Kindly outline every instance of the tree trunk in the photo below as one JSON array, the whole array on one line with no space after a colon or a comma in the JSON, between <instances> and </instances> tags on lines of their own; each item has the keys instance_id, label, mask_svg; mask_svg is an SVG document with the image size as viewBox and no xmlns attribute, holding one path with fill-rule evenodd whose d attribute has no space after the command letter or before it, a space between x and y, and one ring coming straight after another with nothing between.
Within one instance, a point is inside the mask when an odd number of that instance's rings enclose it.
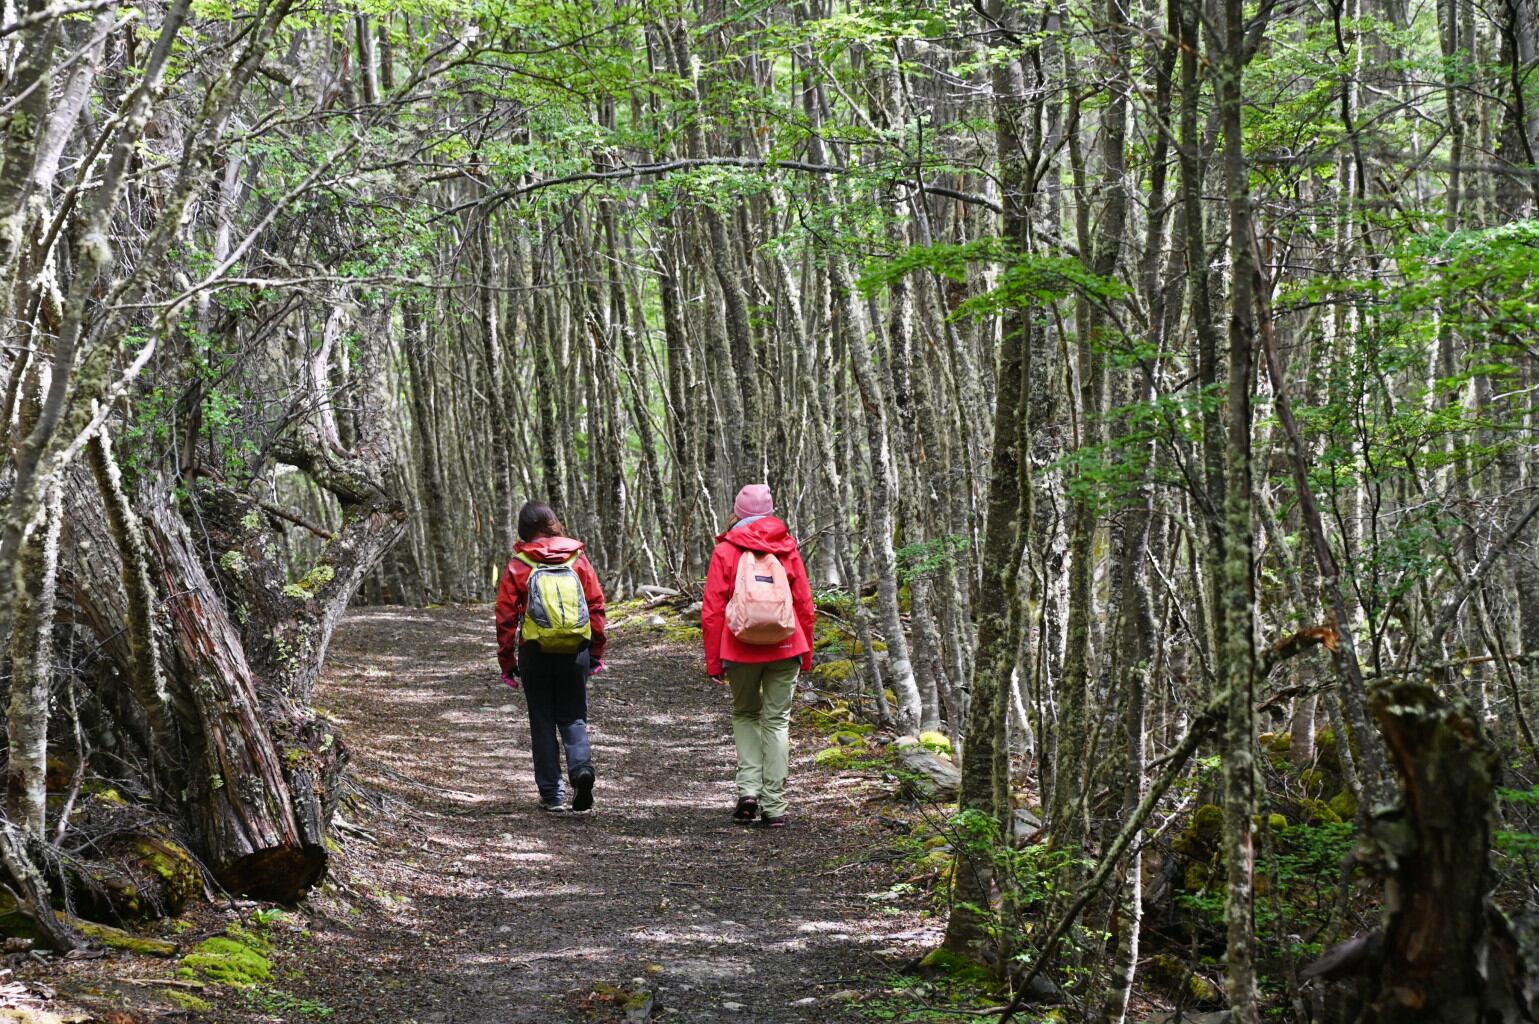
<instances>
[{"instance_id":1,"label":"tree trunk","mask_svg":"<svg viewBox=\"0 0 1539 1024\"><path fill-rule=\"evenodd\" d=\"M219 881L233 892L287 903L300 896L323 875L328 859L322 836L306 826L310 808L297 813L281 757L263 720L264 709L237 630L197 557L197 547L180 516L165 502L154 502L149 511L148 532L153 561L163 587L174 596L168 603L171 676L185 691L195 719L183 724L187 762L186 808L207 864Z\"/></svg>"},{"instance_id":2,"label":"tree trunk","mask_svg":"<svg viewBox=\"0 0 1539 1024\"><path fill-rule=\"evenodd\" d=\"M982 565L984 574L977 604L978 642L968 712L959 809L998 821L1005 811L1006 771L1005 728L1008 688L1017 653L1017 590L1025 528L1030 516L1028 491L1022 488L1023 423L1029 417L1024 386L1029 370L1031 310L1023 304L1006 312L998 349L993 449ZM1001 61L994 66L993 81L996 129L1005 209L1001 234L1012 252L1024 256L1029 240L1029 198L1031 177L1024 144L1026 106L1017 63ZM974 952L987 935L993 873L992 862L958 863L953 882L952 905L945 938L946 948ZM1008 37L1006 7L997 0L990 5L990 16Z\"/></svg>"},{"instance_id":3,"label":"tree trunk","mask_svg":"<svg viewBox=\"0 0 1539 1024\"><path fill-rule=\"evenodd\" d=\"M1386 868L1381 950L1367 977L1370 993L1360 1024L1437 1024L1531 1020L1520 977L1512 977L1514 965L1504 921L1488 899L1494 883L1489 859L1496 787L1500 781L1501 759L1475 717L1441 699L1429 684L1402 681L1375 690L1370 705L1400 780L1400 810L1377 815L1369 824L1370 862Z\"/></svg>"},{"instance_id":4,"label":"tree trunk","mask_svg":"<svg viewBox=\"0 0 1539 1024\"><path fill-rule=\"evenodd\" d=\"M43 494L43 518L23 544L18 572L19 579L14 625L10 640L10 700L7 715L6 807L12 822L36 839L42 839L46 825L46 769L51 688L53 677L53 629L62 504L57 479Z\"/></svg>"}]
</instances>

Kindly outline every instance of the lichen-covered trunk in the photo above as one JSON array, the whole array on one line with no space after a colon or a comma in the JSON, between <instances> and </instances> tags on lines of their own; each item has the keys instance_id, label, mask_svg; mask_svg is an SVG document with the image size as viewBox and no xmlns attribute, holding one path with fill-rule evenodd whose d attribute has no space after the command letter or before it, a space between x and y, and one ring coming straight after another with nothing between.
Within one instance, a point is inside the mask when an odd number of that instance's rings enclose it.
<instances>
[{"instance_id":1,"label":"lichen-covered trunk","mask_svg":"<svg viewBox=\"0 0 1539 1024\"><path fill-rule=\"evenodd\" d=\"M53 661L53 628L62 503L58 482L49 485L43 497L43 519L28 536L21 553L15 614L10 643L10 698L7 717L6 809L13 823L33 837L42 838L46 824L46 767L48 747L48 727Z\"/></svg>"},{"instance_id":2,"label":"lichen-covered trunk","mask_svg":"<svg viewBox=\"0 0 1539 1024\"><path fill-rule=\"evenodd\" d=\"M978 641L966 726L959 809L999 820L1007 808L1008 767L1006 745L1007 689L1017 656L1017 589L1025 527L1029 517L1029 490L1023 487L1023 424L1028 418L1025 384L1029 371L1031 310L1023 304L1005 313L997 354L993 444L979 598L975 606ZM1029 237L1028 204L1031 178L1024 138L1027 108L1018 64L999 61L993 75L995 117L1004 204L1002 234L1012 250L1024 255ZM952 950L975 952L988 935L993 868L991 859L958 859L944 945ZM990 4L990 15L1008 32L1003 4Z\"/></svg>"},{"instance_id":3,"label":"lichen-covered trunk","mask_svg":"<svg viewBox=\"0 0 1539 1024\"><path fill-rule=\"evenodd\" d=\"M1252 244L1249 181L1244 152L1241 118L1246 28L1242 0L1224 0L1225 29L1218 61L1217 87L1229 215L1231 268L1225 429L1222 545L1217 577L1221 623L1216 661L1218 681L1227 711L1222 735L1224 828L1223 851L1226 868L1226 984L1229 1006L1237 1024L1256 1024L1258 1017L1254 908L1255 884L1254 818L1257 810L1255 748L1255 691L1257 674L1253 526L1252 444L1256 273Z\"/></svg>"},{"instance_id":4,"label":"lichen-covered trunk","mask_svg":"<svg viewBox=\"0 0 1539 1024\"><path fill-rule=\"evenodd\" d=\"M876 571L878 608L889 653L885 678L897 695L899 728L917 730L924 711L902 624L898 598L897 558L894 543L894 516L898 483L888 432L888 395L874 365L869 323L840 254L829 253L830 286L844 331L863 410L872 469L866 504L866 531Z\"/></svg>"}]
</instances>

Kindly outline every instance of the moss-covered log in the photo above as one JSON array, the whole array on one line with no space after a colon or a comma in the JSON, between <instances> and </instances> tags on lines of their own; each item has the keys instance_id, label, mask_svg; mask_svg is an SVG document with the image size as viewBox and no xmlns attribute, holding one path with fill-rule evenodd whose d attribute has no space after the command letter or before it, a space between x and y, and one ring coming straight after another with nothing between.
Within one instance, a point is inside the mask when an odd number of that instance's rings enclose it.
<instances>
[{"instance_id":1,"label":"moss-covered log","mask_svg":"<svg viewBox=\"0 0 1539 1024\"><path fill-rule=\"evenodd\" d=\"M205 891L202 871L184 846L170 839L152 835L131 833L114 837L102 843L99 857L72 865L67 874L67 884L75 910L92 919L124 923L176 915Z\"/></svg>"}]
</instances>

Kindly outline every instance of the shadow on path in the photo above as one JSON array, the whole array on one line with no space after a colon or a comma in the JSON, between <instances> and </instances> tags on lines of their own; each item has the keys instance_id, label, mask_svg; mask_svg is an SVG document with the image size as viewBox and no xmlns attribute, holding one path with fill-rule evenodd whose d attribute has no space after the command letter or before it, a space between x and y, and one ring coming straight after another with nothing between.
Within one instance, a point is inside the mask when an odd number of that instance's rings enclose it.
<instances>
[{"instance_id":1,"label":"shadow on path","mask_svg":"<svg viewBox=\"0 0 1539 1024\"><path fill-rule=\"evenodd\" d=\"M442 1024L607 1019L586 997L602 984L654 993L661 1021L863 1021L858 994L880 984L925 939L914 919L870 898L893 884L891 870L871 856L886 843L856 779L813 769L810 743L793 744L792 828L777 833L745 829L729 822L733 758L726 694L704 679L696 653L664 642L644 626L616 623L607 672L592 684L590 721L598 779L594 817L552 816L536 809L523 698L497 682L490 609L374 609L353 613L338 633L318 703L341 723L361 792L347 811L335 881L312 901L314 949L302 953L306 988L333 1010L338 1024Z\"/></svg>"}]
</instances>

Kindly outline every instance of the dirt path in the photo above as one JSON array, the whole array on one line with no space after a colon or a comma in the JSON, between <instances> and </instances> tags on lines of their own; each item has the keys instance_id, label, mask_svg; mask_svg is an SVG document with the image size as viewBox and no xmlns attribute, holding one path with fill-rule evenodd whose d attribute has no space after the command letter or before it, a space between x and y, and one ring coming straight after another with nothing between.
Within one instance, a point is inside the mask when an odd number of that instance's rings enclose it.
<instances>
[{"instance_id":1,"label":"dirt path","mask_svg":"<svg viewBox=\"0 0 1539 1024\"><path fill-rule=\"evenodd\" d=\"M865 1021L854 994L870 991L932 936L911 915L868 898L892 885L892 869L870 854L890 842L854 779L813 768L811 741L793 745L793 827L783 832L748 830L730 823L732 753L726 696L703 678L694 652L665 642L638 617L617 624L607 673L593 682L590 716L599 779L595 817L550 816L536 809L523 698L497 683L489 610L376 609L354 613L339 632L319 704L341 721L363 794L349 813L335 884L313 900L312 939L297 962L305 977L289 987L331 1007L337 1024L483 1024L528 1021L624 1019L602 986L653 993L661 1021Z\"/></svg>"}]
</instances>

